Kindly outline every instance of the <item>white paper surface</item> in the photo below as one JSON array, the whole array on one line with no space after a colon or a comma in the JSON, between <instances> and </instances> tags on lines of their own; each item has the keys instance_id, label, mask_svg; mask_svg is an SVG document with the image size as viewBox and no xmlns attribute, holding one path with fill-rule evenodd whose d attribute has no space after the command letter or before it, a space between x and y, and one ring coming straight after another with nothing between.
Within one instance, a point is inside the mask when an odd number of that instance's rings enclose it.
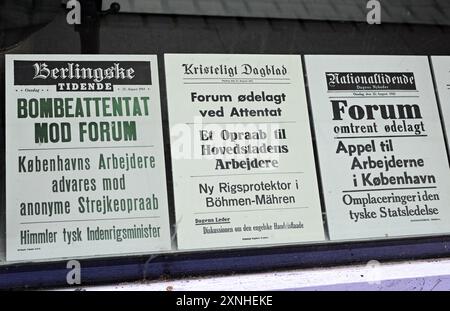
<instances>
[{"instance_id":1,"label":"white paper surface","mask_svg":"<svg viewBox=\"0 0 450 311\"><path fill-rule=\"evenodd\" d=\"M324 239L324 235L306 100L300 56L263 55L165 54L165 61L170 129L178 245L180 249L205 249L219 247L233 247L319 241Z\"/></svg>"},{"instance_id":2,"label":"white paper surface","mask_svg":"<svg viewBox=\"0 0 450 311\"><path fill-rule=\"evenodd\" d=\"M377 238L448 233L450 229L449 197L450 177L443 135L427 56L306 56L306 65L317 146L330 235L331 240Z\"/></svg>"},{"instance_id":3,"label":"white paper surface","mask_svg":"<svg viewBox=\"0 0 450 311\"><path fill-rule=\"evenodd\" d=\"M448 151L450 147L449 148L448 142L450 130L450 56L432 56L431 59L435 81L439 98L439 102L441 110L442 116L442 121L445 131Z\"/></svg>"},{"instance_id":4,"label":"white paper surface","mask_svg":"<svg viewBox=\"0 0 450 311\"><path fill-rule=\"evenodd\" d=\"M6 55L6 179L7 219L7 257L9 261L152 252L171 249L168 214L157 61L156 56L89 55ZM94 87L97 91L80 89Z\"/></svg>"}]
</instances>

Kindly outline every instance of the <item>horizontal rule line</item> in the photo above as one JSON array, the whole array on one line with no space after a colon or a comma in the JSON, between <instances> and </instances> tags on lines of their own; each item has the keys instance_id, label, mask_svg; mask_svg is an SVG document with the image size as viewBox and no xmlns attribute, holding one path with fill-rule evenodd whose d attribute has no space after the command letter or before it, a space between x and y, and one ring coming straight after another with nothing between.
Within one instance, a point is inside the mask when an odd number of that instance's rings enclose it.
<instances>
[{"instance_id":1,"label":"horizontal rule line","mask_svg":"<svg viewBox=\"0 0 450 311\"><path fill-rule=\"evenodd\" d=\"M195 225L209 225L224 224L230 224L230 222L216 222L214 223L198 223Z\"/></svg>"},{"instance_id":2,"label":"horizontal rule line","mask_svg":"<svg viewBox=\"0 0 450 311\"><path fill-rule=\"evenodd\" d=\"M310 207L306 206L303 206L301 207L296 207L286 208L280 207L282 208L261 209L242 210L238 210L220 211L203 212L199 212L193 213L197 215L204 214L212 214L221 213L246 212L257 212L270 211L287 210L302 209L306 209Z\"/></svg>"},{"instance_id":3,"label":"horizontal rule line","mask_svg":"<svg viewBox=\"0 0 450 311\"><path fill-rule=\"evenodd\" d=\"M278 84L283 85L292 84L289 82L184 82L184 84L195 84L199 85L204 84Z\"/></svg>"},{"instance_id":4,"label":"horizontal rule line","mask_svg":"<svg viewBox=\"0 0 450 311\"><path fill-rule=\"evenodd\" d=\"M346 96L332 96L328 98L418 98L420 97L416 95L404 96L386 96L382 95L378 96L355 96L350 95Z\"/></svg>"},{"instance_id":5,"label":"horizontal rule line","mask_svg":"<svg viewBox=\"0 0 450 311\"><path fill-rule=\"evenodd\" d=\"M354 89L352 90L329 90L326 92L331 93L345 93L364 92L401 92L420 92L417 90L390 90L392 89L384 90L360 90Z\"/></svg>"},{"instance_id":6,"label":"horizontal rule line","mask_svg":"<svg viewBox=\"0 0 450 311\"><path fill-rule=\"evenodd\" d=\"M151 216L147 217L134 217L120 218L92 219L88 219L82 220L84 219L71 220L51 221L44 221L28 222L24 222L20 223L21 225L30 224L42 224L57 223L61 223L80 222L99 221L121 220L126 220L145 219L157 219L161 217L159 216Z\"/></svg>"},{"instance_id":7,"label":"horizontal rule line","mask_svg":"<svg viewBox=\"0 0 450 311\"><path fill-rule=\"evenodd\" d=\"M289 174L301 174L305 172L266 172L264 173L243 173L231 174L213 175L194 175L190 176L191 178L204 177L217 177L236 176L241 176L260 175L264 175Z\"/></svg>"},{"instance_id":8,"label":"horizontal rule line","mask_svg":"<svg viewBox=\"0 0 450 311\"><path fill-rule=\"evenodd\" d=\"M352 139L369 138L399 138L406 137L404 138L415 137L428 137L428 135L424 134L420 135L389 135L371 136L338 136L333 138L338 139Z\"/></svg>"},{"instance_id":9,"label":"horizontal rule line","mask_svg":"<svg viewBox=\"0 0 450 311\"><path fill-rule=\"evenodd\" d=\"M185 80L231 80L235 79L248 80L281 80L290 81L290 78L271 78L269 77L265 78L241 77L224 77L210 78L204 77L206 78L195 77L197 78L182 78Z\"/></svg>"},{"instance_id":10,"label":"horizontal rule line","mask_svg":"<svg viewBox=\"0 0 450 311\"><path fill-rule=\"evenodd\" d=\"M185 124L190 125L200 125L204 124L208 125L221 124L286 124L290 123L294 124L298 122L294 121L265 121L261 122L249 121L237 121L235 122L204 122L200 123L190 122L185 123Z\"/></svg>"},{"instance_id":11,"label":"horizontal rule line","mask_svg":"<svg viewBox=\"0 0 450 311\"><path fill-rule=\"evenodd\" d=\"M40 150L44 151L49 150L76 150L97 149L112 149L133 148L151 148L155 146L153 145L142 145L140 146L105 146L101 147L97 146L87 147L65 147L45 148L20 148L17 150L22 151L36 151Z\"/></svg>"},{"instance_id":12,"label":"horizontal rule line","mask_svg":"<svg viewBox=\"0 0 450 311\"><path fill-rule=\"evenodd\" d=\"M407 190L413 190L430 189L434 189L438 187L434 186L429 186L427 187L414 187L396 188L389 188L371 189L365 189L349 190L345 190L341 192L343 193L362 192L384 191L388 191Z\"/></svg>"}]
</instances>

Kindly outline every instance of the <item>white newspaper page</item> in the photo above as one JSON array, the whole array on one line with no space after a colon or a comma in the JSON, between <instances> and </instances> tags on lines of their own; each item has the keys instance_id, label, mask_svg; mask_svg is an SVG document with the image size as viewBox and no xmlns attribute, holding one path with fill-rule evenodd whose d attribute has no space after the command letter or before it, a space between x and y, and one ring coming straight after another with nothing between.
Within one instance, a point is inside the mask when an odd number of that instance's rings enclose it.
<instances>
[{"instance_id":1,"label":"white newspaper page","mask_svg":"<svg viewBox=\"0 0 450 311\"><path fill-rule=\"evenodd\" d=\"M160 105L159 85L156 56L90 55L6 55L6 139L7 261L13 261L152 252L171 249Z\"/></svg>"},{"instance_id":2,"label":"white newspaper page","mask_svg":"<svg viewBox=\"0 0 450 311\"><path fill-rule=\"evenodd\" d=\"M236 247L320 241L325 240L311 137L301 60L300 56L266 55L226 55L170 54L165 56L165 61L170 129L178 245L180 249L204 249L222 247Z\"/></svg>"},{"instance_id":3,"label":"white newspaper page","mask_svg":"<svg viewBox=\"0 0 450 311\"><path fill-rule=\"evenodd\" d=\"M450 176L444 140L428 59L423 56L305 56L314 126L330 236L331 240L346 240L439 234L448 233L450 229L450 208L449 204Z\"/></svg>"}]
</instances>

